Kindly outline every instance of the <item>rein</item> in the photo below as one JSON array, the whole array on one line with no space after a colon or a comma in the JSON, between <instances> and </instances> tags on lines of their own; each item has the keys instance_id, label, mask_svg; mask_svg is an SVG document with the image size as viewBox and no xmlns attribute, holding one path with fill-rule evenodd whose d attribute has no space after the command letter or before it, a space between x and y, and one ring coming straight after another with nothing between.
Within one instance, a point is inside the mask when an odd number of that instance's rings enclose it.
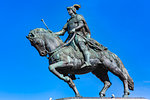
<instances>
[{"instance_id":1,"label":"rein","mask_svg":"<svg viewBox=\"0 0 150 100\"><path fill-rule=\"evenodd\" d=\"M54 50L50 52L48 50L47 53L51 56L49 58L53 56L56 52L60 51L63 47L67 46L74 38L76 34L77 33L74 33L71 39L66 43L65 43L62 45L58 47ZM47 56L47 58L48 58L48 57Z\"/></svg>"}]
</instances>

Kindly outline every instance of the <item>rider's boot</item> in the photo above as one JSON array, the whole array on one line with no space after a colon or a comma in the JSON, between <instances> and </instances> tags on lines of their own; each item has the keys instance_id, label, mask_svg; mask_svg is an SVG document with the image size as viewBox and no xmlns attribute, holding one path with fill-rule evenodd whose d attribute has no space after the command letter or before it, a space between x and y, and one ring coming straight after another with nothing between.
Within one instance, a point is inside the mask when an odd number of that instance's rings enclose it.
<instances>
[{"instance_id":1,"label":"rider's boot","mask_svg":"<svg viewBox=\"0 0 150 100\"><path fill-rule=\"evenodd\" d=\"M83 53L85 60L84 64L80 67L83 68L87 66L91 66L90 59L90 53L87 49L86 51L83 51Z\"/></svg>"}]
</instances>

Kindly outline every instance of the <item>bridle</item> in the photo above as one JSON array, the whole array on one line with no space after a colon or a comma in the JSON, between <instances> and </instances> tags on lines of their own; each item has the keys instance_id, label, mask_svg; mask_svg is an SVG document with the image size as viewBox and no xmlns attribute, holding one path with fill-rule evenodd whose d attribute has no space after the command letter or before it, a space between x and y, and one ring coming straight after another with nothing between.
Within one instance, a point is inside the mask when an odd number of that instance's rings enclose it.
<instances>
[{"instance_id":1,"label":"bridle","mask_svg":"<svg viewBox=\"0 0 150 100\"><path fill-rule=\"evenodd\" d=\"M48 52L46 53L50 55L50 57L45 56L47 57L46 58L50 59L55 53L61 50L71 42L75 37L76 33L73 33L73 35L71 39L66 43L65 43L62 45L58 47L54 50L50 52L46 50L46 48L44 49Z\"/></svg>"},{"instance_id":2,"label":"bridle","mask_svg":"<svg viewBox=\"0 0 150 100\"><path fill-rule=\"evenodd\" d=\"M65 43L62 45L58 47L56 49L49 52L46 48L45 45L43 45L44 46L43 48L44 48L44 50L42 50L41 52L46 52L46 56L45 56L47 59L50 59L57 52L59 51L66 46L75 38L76 32L75 33L74 32L72 38L67 43ZM30 36L27 36L28 39L34 44L36 43L33 43L33 40L35 37L30 37ZM47 54L49 54L50 55L50 57L47 57ZM36 38L38 38L36 37Z\"/></svg>"}]
</instances>

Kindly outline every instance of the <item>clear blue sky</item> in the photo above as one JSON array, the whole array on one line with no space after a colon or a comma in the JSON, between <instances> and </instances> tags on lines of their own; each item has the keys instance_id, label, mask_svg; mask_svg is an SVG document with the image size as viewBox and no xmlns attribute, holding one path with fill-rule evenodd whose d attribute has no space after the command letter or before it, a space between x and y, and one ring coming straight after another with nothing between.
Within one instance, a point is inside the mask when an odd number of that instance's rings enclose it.
<instances>
[{"instance_id":1,"label":"clear blue sky","mask_svg":"<svg viewBox=\"0 0 150 100\"><path fill-rule=\"evenodd\" d=\"M120 57L128 71L130 75L133 79L135 83L135 90L131 93L130 97L141 97L150 98L150 52L150 1L148 0L81 0L16 0L2 0L0 7L0 34L1 32L0 41L1 45L0 47L1 51L0 64L0 100L47 100L51 97L54 99L65 97L70 97L75 96L73 92L66 83L59 79L51 73L48 69L48 61L46 58L40 57L36 49L32 47L26 37L31 29L33 29L41 27L45 28L40 20L43 18L51 30L55 32L59 31L63 26L66 22L69 17L67 12L66 7L71 6L76 3L81 4L81 9L76 13L81 14L85 17L92 34L92 37L105 46ZM93 75L90 72L89 74L77 76L80 77L80 80L76 80L75 83L81 95L85 97L98 97L99 92L103 86L103 83ZM106 94L108 98L113 94L118 97L121 97L123 94L123 85L121 81L115 76L110 73L109 74L112 85ZM62 39L65 40L67 33Z\"/></svg>"}]
</instances>

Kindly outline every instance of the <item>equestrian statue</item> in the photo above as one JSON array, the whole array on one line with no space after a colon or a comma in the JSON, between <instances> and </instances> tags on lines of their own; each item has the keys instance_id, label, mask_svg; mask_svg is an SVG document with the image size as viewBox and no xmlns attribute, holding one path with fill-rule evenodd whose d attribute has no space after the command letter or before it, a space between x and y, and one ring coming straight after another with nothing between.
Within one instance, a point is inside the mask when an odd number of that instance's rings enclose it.
<instances>
[{"instance_id":1,"label":"equestrian statue","mask_svg":"<svg viewBox=\"0 0 150 100\"><path fill-rule=\"evenodd\" d=\"M46 56L49 60L49 70L60 79L65 81L71 87L74 92L76 97L81 97L73 81L74 80L76 79L75 75L85 74L91 72L104 83L104 87L102 89L99 93L100 97L104 97L107 90L111 85L111 83L108 76L108 71L109 71L118 77L123 82L124 88L124 93L123 97L128 97L129 93L130 94L129 90L134 90L134 83L132 79L128 73L122 62L118 56L110 51L105 47L99 43L95 40L91 38L91 34L87 24L83 16L75 12L80 8L80 5L76 4L70 7L66 7L68 12L71 17L67 20L67 22L64 26L61 31L57 32L53 32L47 28L47 30L42 28L37 28L33 30L30 31L28 36L26 36L27 38L30 42L32 46L36 48L40 55L41 56ZM67 31L69 33L68 37L65 42L62 41L59 36L63 36ZM43 19L44 24L46 25Z\"/></svg>"}]
</instances>

